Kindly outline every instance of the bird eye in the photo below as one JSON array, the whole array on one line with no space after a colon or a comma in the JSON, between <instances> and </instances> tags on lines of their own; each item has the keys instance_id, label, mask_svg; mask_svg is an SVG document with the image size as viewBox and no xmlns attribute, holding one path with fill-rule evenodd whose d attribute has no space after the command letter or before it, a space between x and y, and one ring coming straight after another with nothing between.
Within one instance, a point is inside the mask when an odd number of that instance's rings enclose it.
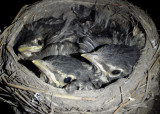
<instances>
[{"instance_id":1,"label":"bird eye","mask_svg":"<svg viewBox=\"0 0 160 114\"><path fill-rule=\"evenodd\" d=\"M64 79L64 83L70 83L71 81L71 77L67 77Z\"/></svg>"},{"instance_id":2,"label":"bird eye","mask_svg":"<svg viewBox=\"0 0 160 114\"><path fill-rule=\"evenodd\" d=\"M119 70L114 70L111 72L113 75L117 75L121 73L121 71Z\"/></svg>"}]
</instances>

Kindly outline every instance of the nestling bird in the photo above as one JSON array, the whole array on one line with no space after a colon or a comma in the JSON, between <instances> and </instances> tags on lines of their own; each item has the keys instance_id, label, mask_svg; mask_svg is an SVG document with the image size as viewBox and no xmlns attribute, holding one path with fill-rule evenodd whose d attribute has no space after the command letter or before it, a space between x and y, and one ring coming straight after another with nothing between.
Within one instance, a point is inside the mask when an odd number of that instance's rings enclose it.
<instances>
[{"instance_id":1,"label":"nestling bird","mask_svg":"<svg viewBox=\"0 0 160 114\"><path fill-rule=\"evenodd\" d=\"M35 36L31 36L29 37L33 39L30 41L28 39L28 42L26 42L18 47L18 51L22 54L23 57L29 57L33 55L31 54L41 51L44 45L44 40L43 42L44 39L42 35L35 35L37 36L33 35Z\"/></svg>"},{"instance_id":2,"label":"nestling bird","mask_svg":"<svg viewBox=\"0 0 160 114\"><path fill-rule=\"evenodd\" d=\"M93 52L80 55L90 61L95 67L95 69L93 77L91 77L91 81L95 86L97 88L101 88L102 86L107 84L113 81L114 80L128 76L132 71L133 68L137 61L139 57L139 52L137 48L136 47L132 47L123 45L117 45L111 44L113 45L105 45Z\"/></svg>"},{"instance_id":3,"label":"nestling bird","mask_svg":"<svg viewBox=\"0 0 160 114\"><path fill-rule=\"evenodd\" d=\"M38 20L37 22L33 22L32 24L25 25L25 28L22 33L21 37L25 39L20 42L18 46L18 50L21 54L22 55L21 59L25 60L42 59L45 57L53 55L66 55L68 56L73 54L78 53L78 47L75 42L76 42L77 38L73 30L71 30L71 28L73 29L75 25L72 25L72 23L68 24L70 25L65 24L65 22L62 18L58 18L50 17L51 18L46 18Z\"/></svg>"},{"instance_id":4,"label":"nestling bird","mask_svg":"<svg viewBox=\"0 0 160 114\"><path fill-rule=\"evenodd\" d=\"M22 30L20 35L19 38L20 38L18 44L17 42L19 54L20 52L24 58L27 57L31 57L33 53L41 51L43 48L43 47L47 45L46 42L47 39L54 35L58 34L58 33L62 28L64 25L65 21L61 18L58 18L51 17L47 18L44 18L30 24L26 24Z\"/></svg>"},{"instance_id":5,"label":"nestling bird","mask_svg":"<svg viewBox=\"0 0 160 114\"><path fill-rule=\"evenodd\" d=\"M37 52L32 54L32 56L27 58L27 60L42 59L48 56L57 55L61 55L70 56L78 52L78 48L76 44L73 43L68 41L63 41L65 42L53 43L52 43L43 48L41 51Z\"/></svg>"},{"instance_id":6,"label":"nestling bird","mask_svg":"<svg viewBox=\"0 0 160 114\"><path fill-rule=\"evenodd\" d=\"M133 19L132 19L128 22L125 21L123 22L119 20L117 20L114 16L114 12L110 12L112 11L108 10L108 7L106 6L102 8L96 7L96 4L91 7L89 7L82 5L75 5L75 7L73 7L73 11L77 17L78 18L78 22L79 27L76 32L77 36L79 37L77 41L77 42L79 45L79 52L82 53L87 53L95 50L95 49L100 47L106 44L126 45L131 46L135 46L140 49L142 49L145 45L145 33L141 26L142 25L135 24L139 22L137 22Z\"/></svg>"},{"instance_id":7,"label":"nestling bird","mask_svg":"<svg viewBox=\"0 0 160 114\"><path fill-rule=\"evenodd\" d=\"M49 85L50 84L51 84L56 87L60 87L60 88L64 87L68 85L70 87L66 87L66 90L69 91L73 91L79 89L87 89L94 88L90 86L92 85L93 86L91 83L89 83L90 87L85 87L88 86L89 78L89 77L91 74L91 72L85 68L81 62L81 61L78 60L72 57L64 56L60 56L60 55L58 56L51 56L47 57L42 60L34 60L32 61L35 66L37 66L42 73L41 77L43 78L47 77ZM84 84L82 86L82 83L86 83Z\"/></svg>"},{"instance_id":8,"label":"nestling bird","mask_svg":"<svg viewBox=\"0 0 160 114\"><path fill-rule=\"evenodd\" d=\"M134 66L139 58L139 49L145 45L145 39L143 31L141 31L139 26L135 27L131 26L130 27L131 23L122 23L110 15L114 12L107 11L109 10L98 9L94 6L90 8L86 7L82 5L78 5L72 8L73 12L75 15L74 19L68 20L66 24L63 19L58 18L54 20L54 18L48 21L46 20L41 23L36 22L35 26L31 27L29 26L26 33L22 36L25 40L19 43L18 51L26 58L32 61L34 65L38 67L41 72L41 78L46 82L56 87L64 88L68 91L81 90L89 90L102 87L108 84L114 80L121 78L126 77L132 72ZM84 53L81 56L89 61L91 64L84 63L77 59L70 56L75 53L78 54Z\"/></svg>"}]
</instances>

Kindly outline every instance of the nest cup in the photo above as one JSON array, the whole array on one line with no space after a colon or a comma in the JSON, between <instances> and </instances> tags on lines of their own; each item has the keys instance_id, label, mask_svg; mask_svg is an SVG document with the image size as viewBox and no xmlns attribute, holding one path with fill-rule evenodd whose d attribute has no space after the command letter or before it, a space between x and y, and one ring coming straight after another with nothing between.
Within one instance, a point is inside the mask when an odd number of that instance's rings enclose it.
<instances>
[{"instance_id":1,"label":"nest cup","mask_svg":"<svg viewBox=\"0 0 160 114\"><path fill-rule=\"evenodd\" d=\"M145 113L149 112L152 108L152 102L154 98L158 93L159 85L158 86L160 63L160 58L159 37L155 26L150 17L147 16L146 13L139 8L125 1L117 0L98 0L96 4L97 9L102 7L107 6L108 10L115 13L115 21L117 17L117 22L126 23L130 21L134 18L135 24L139 23L144 31L145 35L145 45L138 61L129 77L120 79L104 88L96 90L84 91L76 91L72 94L68 94L65 90L53 87L39 79L36 75L25 66L19 63L14 49L13 48L19 40L21 40L18 36L22 29L25 24L31 23L38 20L42 18L52 17L58 17L63 14L67 14L66 18L72 17L73 13L71 8L77 4L92 7L96 2L92 0L44 0L29 6L24 6L20 11L10 26L4 30L4 31L0 36L0 47L1 51L0 66L0 91L2 94L0 96L3 101L8 103L14 109L15 113L21 112L22 113L28 112L29 113L67 113L71 114L88 113L98 113L102 114L119 113Z\"/></svg>"}]
</instances>

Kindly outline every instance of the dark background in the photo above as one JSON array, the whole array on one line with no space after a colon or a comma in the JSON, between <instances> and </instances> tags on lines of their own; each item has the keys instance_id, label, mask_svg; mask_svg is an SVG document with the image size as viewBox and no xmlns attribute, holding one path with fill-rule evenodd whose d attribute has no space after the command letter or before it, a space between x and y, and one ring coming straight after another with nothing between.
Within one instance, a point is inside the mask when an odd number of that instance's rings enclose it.
<instances>
[{"instance_id":1,"label":"dark background","mask_svg":"<svg viewBox=\"0 0 160 114\"><path fill-rule=\"evenodd\" d=\"M0 30L3 31L5 27L9 26L19 11L22 7L23 6L27 4L29 4L28 5L36 2L39 0L1 0L0 3ZM156 26L159 33L160 33L160 9L159 0L127 0L130 2L144 10L153 20ZM9 107L5 104L1 102L0 101L0 106L1 112L3 108L4 109L3 111L7 114L11 114L13 113ZM156 97L156 104L154 108L157 111L153 111L152 114L160 114L160 108L159 110L160 102L160 98L158 97Z\"/></svg>"},{"instance_id":2,"label":"dark background","mask_svg":"<svg viewBox=\"0 0 160 114\"><path fill-rule=\"evenodd\" d=\"M11 22L17 14L22 7L23 6L27 4L31 4L36 2L39 0L1 0L0 3L0 28L3 32L3 28L9 25L10 25ZM131 2L136 5L142 9L146 12L148 13L155 23L159 31L160 29L160 9L159 0L129 0L127 1Z\"/></svg>"}]
</instances>

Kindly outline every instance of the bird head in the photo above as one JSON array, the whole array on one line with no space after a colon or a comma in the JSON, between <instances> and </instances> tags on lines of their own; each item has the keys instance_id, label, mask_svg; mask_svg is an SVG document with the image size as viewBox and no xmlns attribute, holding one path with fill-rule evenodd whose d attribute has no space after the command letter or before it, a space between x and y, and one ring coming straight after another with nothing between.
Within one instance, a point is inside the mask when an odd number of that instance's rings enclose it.
<instances>
[{"instance_id":1,"label":"bird head","mask_svg":"<svg viewBox=\"0 0 160 114\"><path fill-rule=\"evenodd\" d=\"M33 53L41 51L44 45L43 37L41 36L37 36L39 35L35 36L31 36L27 41L26 39L24 43L23 41L23 44L18 47L18 50L23 56L28 57L32 56L32 52Z\"/></svg>"},{"instance_id":2,"label":"bird head","mask_svg":"<svg viewBox=\"0 0 160 114\"><path fill-rule=\"evenodd\" d=\"M50 58L52 57L48 58L44 60L33 60L32 63L36 66L38 67L42 74L44 74L48 79L50 84L56 84L56 87L60 87L61 88L72 82L74 80L76 80L76 76L72 73L70 73L66 70L70 70L71 72L73 69L74 68L70 69L70 68L68 69L68 66L66 69L65 64L62 63L62 64L58 62L61 61L61 57L58 61L57 59L59 58L57 57ZM70 62L72 62L71 60ZM67 65L69 65L68 63ZM63 60L62 61L63 63Z\"/></svg>"},{"instance_id":3,"label":"bird head","mask_svg":"<svg viewBox=\"0 0 160 114\"><path fill-rule=\"evenodd\" d=\"M95 69L93 78L91 80L95 87L99 88L103 85L107 84L113 80L121 78L128 76L131 72L133 67L136 63L139 56L139 52L138 51L135 47L131 47L123 45L106 45L96 50L95 52L83 54L81 56L85 58L89 61L94 65L96 69Z\"/></svg>"}]
</instances>

